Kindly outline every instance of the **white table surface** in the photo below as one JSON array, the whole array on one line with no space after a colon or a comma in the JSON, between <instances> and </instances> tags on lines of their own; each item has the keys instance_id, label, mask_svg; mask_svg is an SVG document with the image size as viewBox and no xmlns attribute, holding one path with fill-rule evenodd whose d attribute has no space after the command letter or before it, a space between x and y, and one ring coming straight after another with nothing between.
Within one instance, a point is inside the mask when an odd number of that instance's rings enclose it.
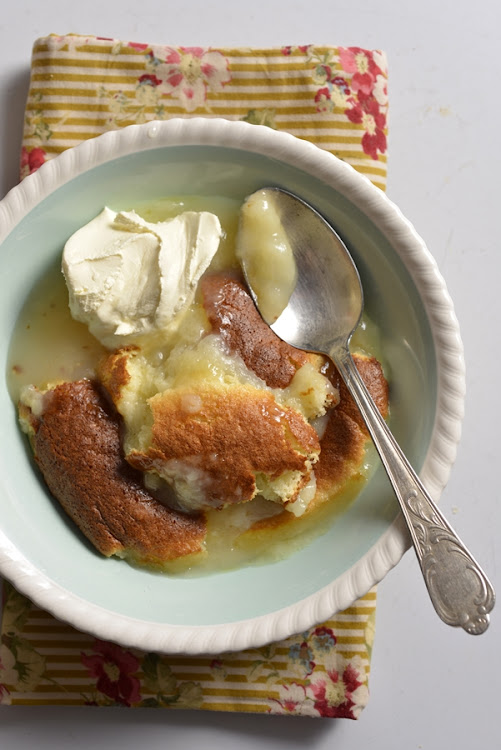
<instances>
[{"instance_id":1,"label":"white table surface","mask_svg":"<svg viewBox=\"0 0 501 750\"><path fill-rule=\"evenodd\" d=\"M41 35L70 32L178 45L237 45L254 46L318 43L386 49L390 66L390 151L388 192L424 238L437 261L454 300L465 347L467 370L467 399L463 435L452 477L440 501L444 512L500 589L499 542L501 511L499 499L499 337L501 322L499 281L501 270L499 187L501 120L499 25L501 21L500 0L420 0L409 5L403 0L353 0L347 4L329 0L251 0L247 2L220 0L193 0L186 4L155 0L87 0L71 3L66 0L12 0L2 6L0 17L0 195L17 182L18 158L32 42ZM358 722L140 709L0 707L0 749L7 750L159 748L250 749L259 744L266 749L329 748L387 750L501 748L501 723L499 719L501 610L495 611L489 632L476 638L442 624L431 608L412 551L380 585L370 701Z\"/></svg>"}]
</instances>

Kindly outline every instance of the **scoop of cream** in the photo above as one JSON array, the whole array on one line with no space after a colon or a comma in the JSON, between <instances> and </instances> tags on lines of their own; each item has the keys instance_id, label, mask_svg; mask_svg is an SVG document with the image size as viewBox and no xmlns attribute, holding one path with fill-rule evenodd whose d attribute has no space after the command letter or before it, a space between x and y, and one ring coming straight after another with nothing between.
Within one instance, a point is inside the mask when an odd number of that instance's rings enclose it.
<instances>
[{"instance_id":1,"label":"scoop of cream","mask_svg":"<svg viewBox=\"0 0 501 750\"><path fill-rule=\"evenodd\" d=\"M87 325L91 333L107 347L114 348L133 343L170 325L176 316L192 303L198 281L209 265L219 246L222 230L218 217L212 213L187 211L172 219L163 222L149 223L134 212L116 212L106 207L99 215L72 235L66 243L63 254L62 267L69 293L69 303L72 316Z\"/></svg>"}]
</instances>

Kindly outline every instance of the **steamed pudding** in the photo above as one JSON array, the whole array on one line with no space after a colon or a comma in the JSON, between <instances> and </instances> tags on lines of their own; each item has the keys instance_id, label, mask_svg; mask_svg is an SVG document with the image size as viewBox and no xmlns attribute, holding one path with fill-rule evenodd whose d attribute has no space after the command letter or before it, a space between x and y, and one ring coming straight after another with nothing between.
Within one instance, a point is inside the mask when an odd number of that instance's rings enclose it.
<instances>
[{"instance_id":1,"label":"steamed pudding","mask_svg":"<svg viewBox=\"0 0 501 750\"><path fill-rule=\"evenodd\" d=\"M252 500L257 494L288 507L296 502L302 492L311 492L313 466L320 455L319 437L309 420L322 416L338 399L338 391L321 371L326 365L324 358L295 351L277 338L261 319L241 282L222 274L206 276L202 284L203 307L199 311L201 321L205 310L206 324L199 340L194 343L184 340L167 355L156 361L140 348L126 348L113 353L99 366L99 376L123 419L125 427L124 450L130 464L147 473L146 479L148 486L157 486L163 479L173 486L181 506L186 510L218 508ZM226 309L232 304L232 315Z\"/></svg>"},{"instance_id":2,"label":"steamed pudding","mask_svg":"<svg viewBox=\"0 0 501 750\"><path fill-rule=\"evenodd\" d=\"M243 282L235 247L237 209L221 220L221 244L184 297L174 318L168 323L155 311L167 309L156 292L157 308L153 308L140 290L161 290L161 284L146 279L130 305L108 301L91 291L87 269L79 270L81 300L98 300L93 308L106 316L93 331L105 346L105 354L96 360L90 380L63 382L57 376L23 391L20 399L22 424L31 437L36 458L49 488L90 541L104 554L115 554L143 564L168 568L178 560L203 571L258 560L277 545L297 538L305 528L318 534L325 528L326 510L342 506L344 494L360 489L369 470L366 431L358 412L332 364L324 357L296 350L279 340L260 317ZM355 352L357 366L384 416L388 410L388 390L381 366L373 354L370 338L361 334L362 351ZM132 247L125 237L125 249L116 254L114 242L101 243L98 263L119 276L120 268L130 268ZM156 273L163 249L156 240L155 222L145 220L149 260L141 267ZM92 468L92 483L85 483L75 465ZM129 311L140 308L144 315L135 330ZM139 236L141 222L135 219L127 225ZM112 439L102 443L104 424ZM109 544L102 544L102 531L109 535ZM123 233L126 222L119 220L117 230ZM108 456L108 463L97 459L102 452ZM133 245L144 238L134 236Z\"/></svg>"}]
</instances>

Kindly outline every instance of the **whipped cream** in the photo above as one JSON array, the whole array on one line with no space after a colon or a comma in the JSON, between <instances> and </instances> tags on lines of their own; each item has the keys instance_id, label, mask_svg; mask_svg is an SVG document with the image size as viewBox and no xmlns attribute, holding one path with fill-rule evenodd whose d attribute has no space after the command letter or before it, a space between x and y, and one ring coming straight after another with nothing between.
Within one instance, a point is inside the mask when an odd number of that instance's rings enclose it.
<instances>
[{"instance_id":1,"label":"whipped cream","mask_svg":"<svg viewBox=\"0 0 501 750\"><path fill-rule=\"evenodd\" d=\"M99 215L71 236L65 245L62 262L62 267L69 293L69 306L73 318L86 324L93 335L109 349L133 343L170 326L178 314L187 308L194 298L197 283L217 251L222 234L221 224L217 216L208 212L187 211L172 219L150 224L134 212L116 212L106 207Z\"/></svg>"}]
</instances>

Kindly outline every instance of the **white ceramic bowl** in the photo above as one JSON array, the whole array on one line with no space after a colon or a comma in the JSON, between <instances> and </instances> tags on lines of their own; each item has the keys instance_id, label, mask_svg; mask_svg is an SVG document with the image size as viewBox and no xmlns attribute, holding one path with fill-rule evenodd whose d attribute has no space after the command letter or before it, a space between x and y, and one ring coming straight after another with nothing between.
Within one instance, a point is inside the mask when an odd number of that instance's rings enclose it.
<instances>
[{"instance_id":1,"label":"white ceramic bowl","mask_svg":"<svg viewBox=\"0 0 501 750\"><path fill-rule=\"evenodd\" d=\"M464 377L462 346L451 300L434 260L413 228L381 191L346 164L309 143L270 129L241 122L195 118L134 126L92 139L52 160L10 192L0 204L0 300L1 354L5 372L11 334L21 307L34 283L60 254L66 238L108 204L116 208L175 194L215 194L241 198L263 185L279 184L313 204L337 229L353 253L363 281L367 310L380 329L391 378L391 428L435 499L439 497L455 457L463 411ZM89 548L56 506L38 476L18 425L15 408L1 379L0 528L0 572L33 601L78 628L119 643L162 652L213 653L255 646L299 632L346 608L384 576L400 559L409 542L383 470L378 470L359 497L327 533L284 561L198 578L173 578L135 569L120 561L102 558Z\"/></svg>"}]
</instances>

